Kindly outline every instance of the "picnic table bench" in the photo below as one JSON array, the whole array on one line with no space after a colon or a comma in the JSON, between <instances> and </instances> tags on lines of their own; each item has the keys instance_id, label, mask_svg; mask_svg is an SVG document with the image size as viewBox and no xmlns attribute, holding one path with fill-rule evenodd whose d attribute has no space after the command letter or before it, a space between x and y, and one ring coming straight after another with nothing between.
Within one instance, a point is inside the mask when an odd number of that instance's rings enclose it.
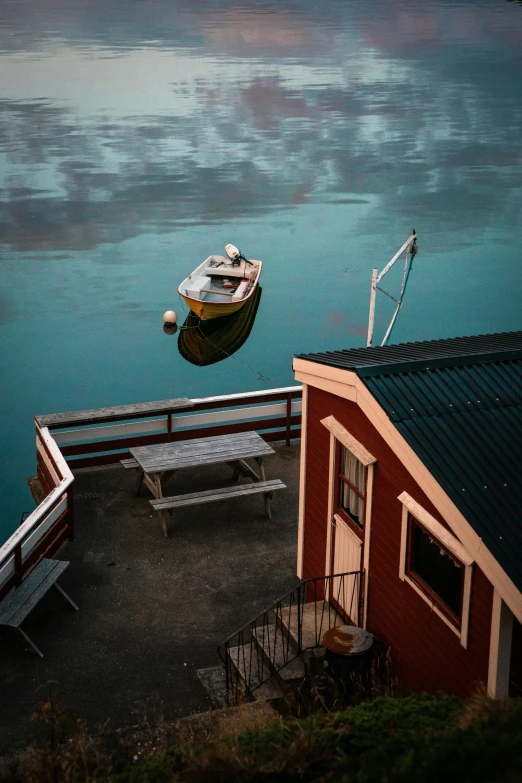
<instances>
[{"instance_id":1,"label":"picnic table bench","mask_svg":"<svg viewBox=\"0 0 522 783\"><path fill-rule=\"evenodd\" d=\"M149 501L156 511L171 511L176 508L219 501L241 496L247 496L262 493L265 497L265 510L267 517L271 520L270 502L273 492L287 487L284 483L278 479L256 482L237 486L227 487L155 499Z\"/></svg>"},{"instance_id":2,"label":"picnic table bench","mask_svg":"<svg viewBox=\"0 0 522 783\"><path fill-rule=\"evenodd\" d=\"M13 592L8 595L0 604L0 625L16 629L39 656L43 658L43 654L22 629L21 624L49 590L54 587L73 608L78 612L78 607L57 582L58 579L69 565L69 561L63 561L52 559L42 559L39 563Z\"/></svg>"}]
</instances>

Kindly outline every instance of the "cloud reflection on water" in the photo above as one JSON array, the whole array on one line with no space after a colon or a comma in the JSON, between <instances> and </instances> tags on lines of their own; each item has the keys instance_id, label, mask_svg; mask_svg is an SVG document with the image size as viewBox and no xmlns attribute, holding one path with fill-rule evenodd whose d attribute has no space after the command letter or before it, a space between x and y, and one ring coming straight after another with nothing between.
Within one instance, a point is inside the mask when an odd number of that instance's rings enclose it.
<instances>
[{"instance_id":1,"label":"cloud reflection on water","mask_svg":"<svg viewBox=\"0 0 522 783\"><path fill-rule=\"evenodd\" d=\"M432 235L449 231L479 235L489 225L501 231L521 223L513 204L522 169L521 74L504 71L522 35L522 15L492 13L486 3L439 3L424 7L396 2L333 4L319 14L316 3L304 2L281 9L271 4L203 2L195 10L191 3L67 3L51 0L42 14L15 18L11 2L2 31L4 59L12 74L33 69L36 86L49 95L31 95L25 79L0 104L0 151L3 155L3 196L0 209L5 241L13 250L75 251L121 241L144 232L168 232L189 222L204 224L287 209L310 200L327 202L334 196L357 202L376 195L378 206L359 230L368 232L392 214L400 227L419 214ZM88 89L94 73L101 79ZM32 58L19 59L24 48ZM104 63L108 53L120 56Z\"/></svg>"}]
</instances>

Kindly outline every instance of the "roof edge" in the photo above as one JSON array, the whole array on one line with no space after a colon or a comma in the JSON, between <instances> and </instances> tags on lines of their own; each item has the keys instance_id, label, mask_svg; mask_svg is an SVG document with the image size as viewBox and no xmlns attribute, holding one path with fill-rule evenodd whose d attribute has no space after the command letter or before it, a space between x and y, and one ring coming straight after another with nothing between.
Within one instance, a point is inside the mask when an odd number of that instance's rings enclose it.
<instances>
[{"instance_id":1,"label":"roof edge","mask_svg":"<svg viewBox=\"0 0 522 783\"><path fill-rule=\"evenodd\" d=\"M522 359L522 349L495 351L478 354L438 356L437 358L368 365L353 368L357 375L362 378L377 375L388 375L397 373L464 366L512 361Z\"/></svg>"}]
</instances>

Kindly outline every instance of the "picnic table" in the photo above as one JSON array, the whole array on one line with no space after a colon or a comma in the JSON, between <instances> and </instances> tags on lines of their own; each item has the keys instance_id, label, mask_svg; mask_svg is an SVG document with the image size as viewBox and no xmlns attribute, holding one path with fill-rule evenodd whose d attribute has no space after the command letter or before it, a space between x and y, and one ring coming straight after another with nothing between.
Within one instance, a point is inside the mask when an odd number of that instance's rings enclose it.
<instances>
[{"instance_id":1,"label":"picnic table","mask_svg":"<svg viewBox=\"0 0 522 783\"><path fill-rule=\"evenodd\" d=\"M263 460L265 456L276 453L255 431L249 431L224 435L200 438L147 446L129 448L133 459L121 461L125 468L138 468L136 491L138 495L142 482L149 488L155 499L151 503L160 514L164 535L167 536L166 521L166 513L177 507L222 500L243 495L262 493L265 497L265 512L271 519L270 504L272 491L286 487L280 480L266 481ZM253 479L253 484L209 490L164 498L162 484L164 477L184 468L226 463L232 468L234 481L242 475ZM257 464L257 472L245 461L252 458Z\"/></svg>"}]
</instances>

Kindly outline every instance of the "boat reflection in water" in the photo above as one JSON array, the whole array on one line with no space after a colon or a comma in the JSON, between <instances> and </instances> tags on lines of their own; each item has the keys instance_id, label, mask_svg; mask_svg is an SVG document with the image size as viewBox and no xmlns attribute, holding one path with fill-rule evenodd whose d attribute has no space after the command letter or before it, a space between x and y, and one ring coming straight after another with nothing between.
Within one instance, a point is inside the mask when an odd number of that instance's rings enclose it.
<instances>
[{"instance_id":1,"label":"boat reflection in water","mask_svg":"<svg viewBox=\"0 0 522 783\"><path fill-rule=\"evenodd\" d=\"M180 332L178 340L178 348L180 353L187 361L199 366L207 366L218 362L226 358L235 352L245 343L252 329L261 297L262 289L258 285L253 294L240 310L228 316L202 321L192 312L188 315Z\"/></svg>"}]
</instances>

